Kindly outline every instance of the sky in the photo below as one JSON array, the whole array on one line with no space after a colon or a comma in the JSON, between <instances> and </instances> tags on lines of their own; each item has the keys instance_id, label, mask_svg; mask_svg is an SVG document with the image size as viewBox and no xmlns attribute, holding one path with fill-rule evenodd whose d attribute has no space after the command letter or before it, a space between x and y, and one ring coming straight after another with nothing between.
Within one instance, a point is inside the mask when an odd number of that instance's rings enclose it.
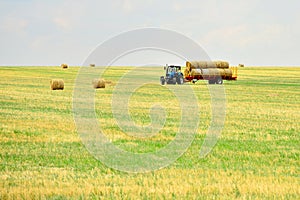
<instances>
[{"instance_id":1,"label":"sky","mask_svg":"<svg viewBox=\"0 0 300 200\"><path fill-rule=\"evenodd\" d=\"M300 66L300 0L294 0L172 0L159 1L155 0L88 0L84 1L78 0L53 0L49 1L27 0L0 0L0 66L20 65L33 66L50 66L65 63L72 65L81 65L91 52L100 44L122 33L135 29L153 27L175 31L191 39L200 45L212 60L228 60L232 66L242 63L246 66ZM155 64L176 62L184 65L184 61L167 55L156 53L147 56L150 64L152 57ZM117 65L132 65L145 63L141 51L135 55L130 55L125 59L118 60Z\"/></svg>"}]
</instances>

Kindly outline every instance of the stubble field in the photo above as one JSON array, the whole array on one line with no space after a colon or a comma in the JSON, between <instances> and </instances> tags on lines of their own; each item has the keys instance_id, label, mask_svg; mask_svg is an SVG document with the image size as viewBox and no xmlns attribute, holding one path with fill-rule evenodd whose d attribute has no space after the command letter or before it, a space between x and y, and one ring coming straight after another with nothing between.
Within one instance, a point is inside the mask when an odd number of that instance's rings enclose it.
<instances>
[{"instance_id":1,"label":"stubble field","mask_svg":"<svg viewBox=\"0 0 300 200\"><path fill-rule=\"evenodd\" d=\"M118 126L112 113L111 99L119 79L133 68L127 67L111 67L104 74L105 79L112 81L105 89L100 89L95 92L95 111L103 131L115 145L127 151L138 153L145 153L159 150L173 140L178 130L178 123L181 119L179 105L175 95L167 87L192 87L198 100L200 111L199 127L191 145L182 157L168 167L148 173L127 173L108 168L90 154L84 146L77 132L73 117L72 104L75 81L79 68L74 66L64 70L58 67L0 67L0 199L67 199L108 199L168 199L172 198L187 199L210 199L214 198L229 199L237 198L246 199L300 199L300 151L299 147L300 113L300 67L253 67L239 68L237 81L224 81L226 97L226 117L223 131L216 145L209 155L204 158L199 158L199 152L211 120L211 103L210 95L206 82L200 81L194 85L176 86L159 86L159 76L164 73L157 74L157 84L144 84L132 94L128 106L131 117L135 124L145 126L150 123L149 109L154 102L160 103L166 110L166 121L162 130L157 135L144 139L127 136ZM52 78L62 78L65 82L65 89L61 91L51 91L49 83Z\"/></svg>"}]
</instances>

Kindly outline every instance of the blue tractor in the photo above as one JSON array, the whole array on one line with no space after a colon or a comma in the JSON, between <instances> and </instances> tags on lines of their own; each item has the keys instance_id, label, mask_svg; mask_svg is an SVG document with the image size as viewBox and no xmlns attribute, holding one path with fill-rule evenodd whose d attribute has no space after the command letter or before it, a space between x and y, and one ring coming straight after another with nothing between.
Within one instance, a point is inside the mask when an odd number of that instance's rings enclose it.
<instances>
[{"instance_id":1,"label":"blue tractor","mask_svg":"<svg viewBox=\"0 0 300 200\"><path fill-rule=\"evenodd\" d=\"M183 74L182 74L181 70L181 66L169 65L171 66L166 65L164 68L164 69L166 72L165 76L161 76L160 79L161 85L168 84L183 84L184 82Z\"/></svg>"}]
</instances>

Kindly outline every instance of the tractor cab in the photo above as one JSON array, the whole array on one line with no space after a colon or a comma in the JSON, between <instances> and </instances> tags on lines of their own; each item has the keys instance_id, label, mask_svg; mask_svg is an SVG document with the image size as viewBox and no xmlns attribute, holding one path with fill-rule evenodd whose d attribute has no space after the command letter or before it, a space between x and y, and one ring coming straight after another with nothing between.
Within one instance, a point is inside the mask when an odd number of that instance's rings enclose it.
<instances>
[{"instance_id":1,"label":"tractor cab","mask_svg":"<svg viewBox=\"0 0 300 200\"><path fill-rule=\"evenodd\" d=\"M167 84L183 84L183 74L181 72L181 66L169 65L171 66L166 65L164 68L165 72L165 77L163 76L161 76L160 80L162 85Z\"/></svg>"},{"instance_id":2,"label":"tractor cab","mask_svg":"<svg viewBox=\"0 0 300 200\"><path fill-rule=\"evenodd\" d=\"M166 76L169 76L174 77L176 73L180 72L181 70L181 66L176 66L172 65L168 66L168 65L163 68L166 70Z\"/></svg>"}]
</instances>

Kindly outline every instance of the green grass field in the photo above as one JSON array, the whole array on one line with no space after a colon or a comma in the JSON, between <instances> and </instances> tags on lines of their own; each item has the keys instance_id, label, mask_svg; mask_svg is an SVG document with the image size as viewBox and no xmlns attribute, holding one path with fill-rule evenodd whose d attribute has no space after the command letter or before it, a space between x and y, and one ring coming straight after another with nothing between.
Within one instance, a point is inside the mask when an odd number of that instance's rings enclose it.
<instances>
[{"instance_id":1,"label":"green grass field","mask_svg":"<svg viewBox=\"0 0 300 200\"><path fill-rule=\"evenodd\" d=\"M226 119L224 128L216 146L208 156L203 159L199 159L199 151L211 120L210 97L206 82L200 81L191 86L198 98L201 115L198 131L192 144L182 157L166 168L149 173L127 173L108 168L90 154L83 145L75 127L72 109L72 100L75 81L79 67L71 67L64 70L58 67L0 67L0 199L108 199L232 199L299 199L300 195L300 122L300 68L276 67L253 67L239 68L237 81L223 81L226 92ZM163 129L159 134L147 139L141 139L130 137L121 131L113 117L111 110L111 98L116 84L120 77L131 69L114 67L104 72L104 78L113 82L107 88L96 90L96 114L105 134L112 140L114 144L127 151L142 153L156 151L174 139L180 118L179 104L174 95L164 86L159 86L159 76L163 74L163 69L157 76L157 85L153 84L144 85L133 94L130 100L129 109L135 124L144 125L150 124L149 108L153 102L160 102L167 112L167 120ZM51 91L49 82L53 78L62 78L65 82L65 89L61 91ZM150 97L153 91L159 92L159 96Z\"/></svg>"}]
</instances>

